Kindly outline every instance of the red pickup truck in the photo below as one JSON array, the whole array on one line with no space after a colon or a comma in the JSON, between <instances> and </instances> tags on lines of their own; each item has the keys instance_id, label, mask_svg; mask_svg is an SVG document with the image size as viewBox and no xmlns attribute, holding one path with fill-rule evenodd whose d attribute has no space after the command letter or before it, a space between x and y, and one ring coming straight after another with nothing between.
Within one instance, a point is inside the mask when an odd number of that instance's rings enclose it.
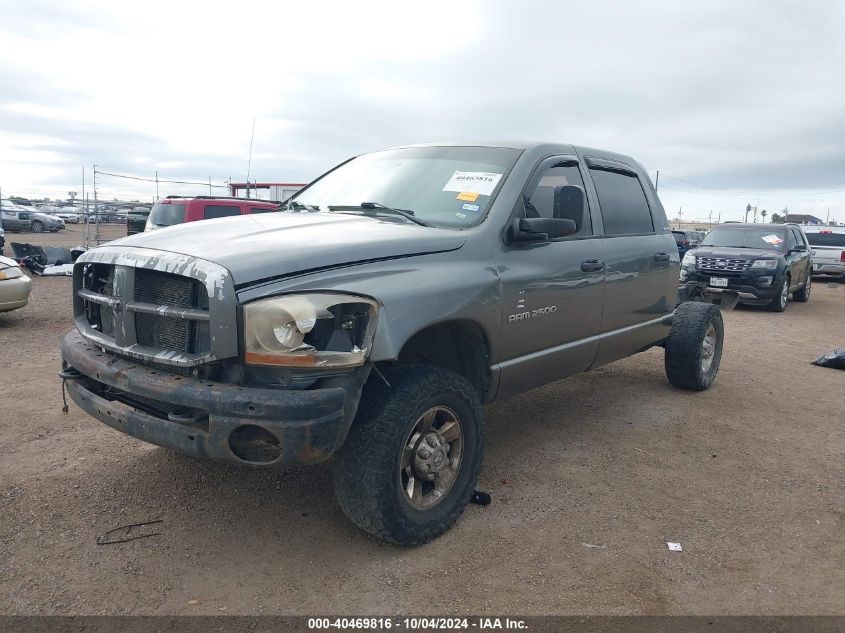
<instances>
[{"instance_id":1,"label":"red pickup truck","mask_svg":"<svg viewBox=\"0 0 845 633\"><path fill-rule=\"evenodd\" d=\"M152 208L147 219L145 231L201 220L256 213L264 213L276 211L280 202L243 198L200 196L191 197L170 196L157 202Z\"/></svg>"}]
</instances>

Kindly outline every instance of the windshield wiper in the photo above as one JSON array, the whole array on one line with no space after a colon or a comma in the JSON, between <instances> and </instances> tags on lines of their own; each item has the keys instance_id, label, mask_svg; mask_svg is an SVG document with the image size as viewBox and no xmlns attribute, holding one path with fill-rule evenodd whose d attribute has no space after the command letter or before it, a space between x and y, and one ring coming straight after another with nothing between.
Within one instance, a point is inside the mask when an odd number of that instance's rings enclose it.
<instances>
[{"instance_id":1,"label":"windshield wiper","mask_svg":"<svg viewBox=\"0 0 845 633\"><path fill-rule=\"evenodd\" d=\"M410 221L422 226L431 227L432 225L415 217L413 211L402 209L392 208L377 202L363 202L358 206L341 205L328 206L329 211L362 210L366 211L368 210L383 211L398 215Z\"/></svg>"}]
</instances>

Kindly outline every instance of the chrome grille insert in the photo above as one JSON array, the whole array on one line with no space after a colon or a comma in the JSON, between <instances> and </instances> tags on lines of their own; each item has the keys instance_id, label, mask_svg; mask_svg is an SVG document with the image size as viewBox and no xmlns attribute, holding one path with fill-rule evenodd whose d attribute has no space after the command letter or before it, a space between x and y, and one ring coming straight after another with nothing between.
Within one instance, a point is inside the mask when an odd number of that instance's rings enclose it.
<instances>
[{"instance_id":1,"label":"chrome grille insert","mask_svg":"<svg viewBox=\"0 0 845 633\"><path fill-rule=\"evenodd\" d=\"M722 274L731 273L740 274L751 267L752 260L727 258L709 257L702 257L700 256L696 258L696 269L701 272Z\"/></svg>"}]
</instances>

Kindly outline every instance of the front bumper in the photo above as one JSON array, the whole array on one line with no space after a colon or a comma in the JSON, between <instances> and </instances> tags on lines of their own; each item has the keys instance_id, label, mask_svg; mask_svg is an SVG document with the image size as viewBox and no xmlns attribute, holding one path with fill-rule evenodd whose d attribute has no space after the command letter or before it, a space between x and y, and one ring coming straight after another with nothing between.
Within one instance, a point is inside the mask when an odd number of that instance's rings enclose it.
<instances>
[{"instance_id":1,"label":"front bumper","mask_svg":"<svg viewBox=\"0 0 845 633\"><path fill-rule=\"evenodd\" d=\"M342 445L355 414L360 393L369 371L366 366L333 380L333 384L324 388L301 390L259 388L207 381L149 367L105 352L73 330L62 341L63 376L70 398L90 415L111 427L136 438L186 454L224 462L281 467L325 461ZM193 417L166 418L145 409L144 402L161 403L194 412Z\"/></svg>"},{"instance_id":2,"label":"front bumper","mask_svg":"<svg viewBox=\"0 0 845 633\"><path fill-rule=\"evenodd\" d=\"M0 312L5 312L17 309L27 305L31 290L31 279L25 275L17 278L0 281Z\"/></svg>"},{"instance_id":3,"label":"front bumper","mask_svg":"<svg viewBox=\"0 0 845 633\"><path fill-rule=\"evenodd\" d=\"M770 303L778 294L782 277L772 271L767 276L772 277L771 285L765 286L757 285L757 276L747 273L741 277L728 277L728 287L714 287L710 285L710 278L720 276L716 274L711 275L692 272L681 282L681 288L692 294L697 290L703 290L707 293L713 294L726 293L737 294L739 303L757 305L764 305Z\"/></svg>"}]
</instances>

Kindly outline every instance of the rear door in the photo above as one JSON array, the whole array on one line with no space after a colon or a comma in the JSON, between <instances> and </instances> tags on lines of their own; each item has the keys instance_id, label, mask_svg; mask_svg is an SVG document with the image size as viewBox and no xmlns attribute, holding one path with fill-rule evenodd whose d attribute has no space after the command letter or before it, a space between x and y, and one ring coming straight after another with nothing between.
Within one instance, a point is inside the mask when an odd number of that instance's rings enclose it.
<instances>
[{"instance_id":1,"label":"rear door","mask_svg":"<svg viewBox=\"0 0 845 633\"><path fill-rule=\"evenodd\" d=\"M810 274L811 260L811 253L803 234L801 230L791 226L788 232L791 238L788 242L792 244L788 248L787 259L791 272L791 284L793 287L798 286L803 286ZM806 251L795 251L794 248L803 245Z\"/></svg>"},{"instance_id":2,"label":"rear door","mask_svg":"<svg viewBox=\"0 0 845 633\"><path fill-rule=\"evenodd\" d=\"M601 324L601 335L596 366L630 355L668 335L667 316L673 312L677 299L679 256L677 245L667 226L664 214L649 182L644 182L634 168L616 160L587 158L590 176L597 195L603 226L602 245L606 267L605 307Z\"/></svg>"}]
</instances>

